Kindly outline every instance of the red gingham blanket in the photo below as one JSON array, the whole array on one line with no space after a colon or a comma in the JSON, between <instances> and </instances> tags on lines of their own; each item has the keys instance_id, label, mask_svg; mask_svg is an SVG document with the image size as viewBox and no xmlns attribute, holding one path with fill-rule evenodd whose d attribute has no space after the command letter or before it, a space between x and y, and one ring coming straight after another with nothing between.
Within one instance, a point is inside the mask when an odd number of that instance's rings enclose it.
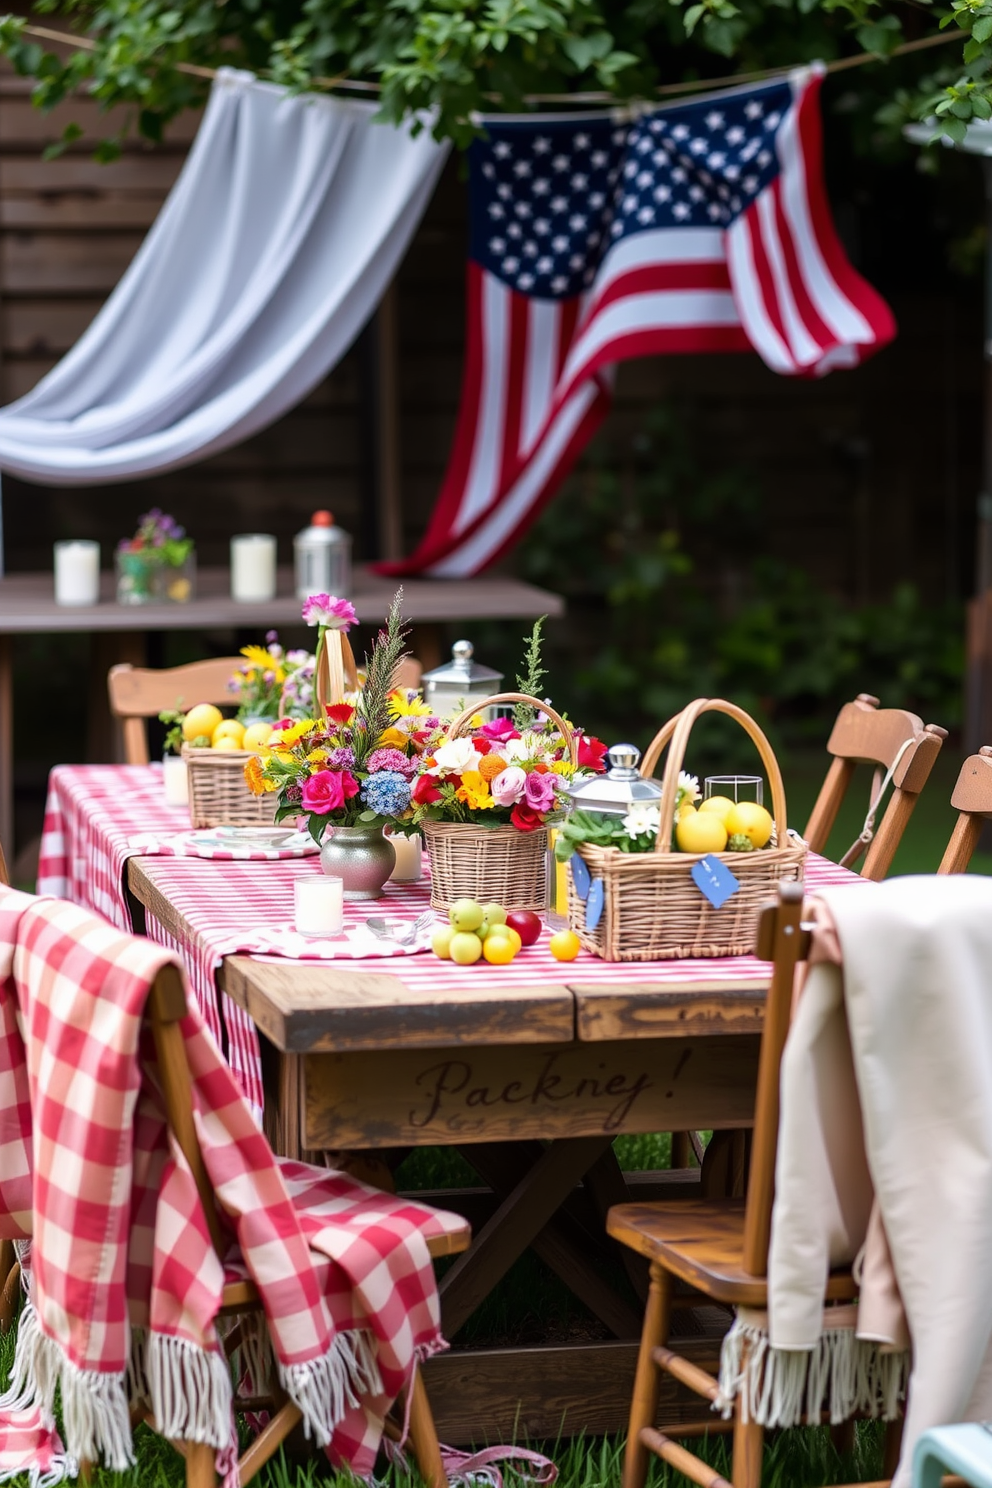
<instances>
[{"instance_id":1,"label":"red gingham blanket","mask_svg":"<svg viewBox=\"0 0 992 1488\"><path fill-rule=\"evenodd\" d=\"M157 885L182 916L186 927L182 941L174 940L150 914L147 918L147 935L175 951L186 965L199 1009L252 1106L260 1112L263 1101L257 1033L248 1016L216 988L216 973L224 957L236 952L304 958L327 955L327 942L307 945L292 935L294 878L321 872L315 858L269 862L220 862L170 856L149 864ZM153 767L103 766L60 766L51 771L38 883L39 892L64 896L101 913L122 929L131 929L123 885L126 860L133 852L132 839L142 832L176 832L189 823L185 808L165 807L161 772ZM488 987L511 996L517 988L559 984L614 985L620 975L627 986L709 982L715 977L752 982L764 969L753 956L624 964L621 968L583 951L566 969L550 955L546 935L507 966L457 966L428 954L400 956L388 942L377 947L380 954L393 956L388 969L416 998L432 999L439 990L470 989L483 977ZM411 919L429 906L429 881L414 884L387 884L383 899L372 905L345 905L346 926L359 926L369 913ZM846 869L810 853L805 869L809 888L863 881Z\"/></svg>"},{"instance_id":2,"label":"red gingham blanket","mask_svg":"<svg viewBox=\"0 0 992 1488\"><path fill-rule=\"evenodd\" d=\"M275 1159L195 1006L180 1025L193 1078L195 1120L206 1167L231 1239L224 1265L215 1255L191 1171L166 1131L153 1045L141 1023L150 985L171 954L148 941L127 936L75 905L0 890L0 1238L32 1238L29 1299L21 1316L11 1387L0 1403L0 1475L21 1468L29 1451L38 1485L56 1483L82 1457L122 1470L133 1461L128 1405L146 1398L164 1435L207 1442L218 1449L218 1468L233 1488L236 1456L231 1378L215 1326L225 1279L249 1275L259 1289L279 1379L320 1445L361 1474L371 1470L385 1412L421 1358L444 1346L427 1236L465 1227L461 1218L397 1199L344 1175ZM59 1386L67 1450L55 1435L53 1405ZM262 1358L256 1341L250 1356L256 1385Z\"/></svg>"}]
</instances>

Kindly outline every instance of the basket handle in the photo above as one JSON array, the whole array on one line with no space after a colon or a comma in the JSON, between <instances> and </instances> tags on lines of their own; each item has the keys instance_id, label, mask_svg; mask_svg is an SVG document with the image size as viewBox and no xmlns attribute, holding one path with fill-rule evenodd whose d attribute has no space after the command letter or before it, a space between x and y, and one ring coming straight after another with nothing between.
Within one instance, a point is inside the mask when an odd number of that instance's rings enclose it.
<instances>
[{"instance_id":1,"label":"basket handle","mask_svg":"<svg viewBox=\"0 0 992 1488\"><path fill-rule=\"evenodd\" d=\"M568 750L570 762L573 769L577 766L577 747L573 733L563 718L549 705L525 694L514 692L508 692L488 697L479 701L468 708L448 725L448 738L452 739L458 736L469 723L472 717L487 707L506 703L525 704L546 715L556 726Z\"/></svg>"},{"instance_id":2,"label":"basket handle","mask_svg":"<svg viewBox=\"0 0 992 1488\"><path fill-rule=\"evenodd\" d=\"M315 700L319 706L320 718L326 718L328 707L343 702L346 682L351 691L357 691L358 685L357 670L352 648L344 632L338 629L326 629L318 647L314 681Z\"/></svg>"},{"instance_id":3,"label":"basket handle","mask_svg":"<svg viewBox=\"0 0 992 1488\"><path fill-rule=\"evenodd\" d=\"M659 852L670 852L679 773L682 768L686 749L693 725L702 714L711 711L723 713L739 723L755 745L769 779L772 797L772 811L779 846L785 846L787 834L787 811L784 784L776 756L767 737L750 715L734 703L721 699L697 699L667 722L653 739L642 760L640 774L650 779L663 749L670 744L662 785L659 831L656 846Z\"/></svg>"}]
</instances>

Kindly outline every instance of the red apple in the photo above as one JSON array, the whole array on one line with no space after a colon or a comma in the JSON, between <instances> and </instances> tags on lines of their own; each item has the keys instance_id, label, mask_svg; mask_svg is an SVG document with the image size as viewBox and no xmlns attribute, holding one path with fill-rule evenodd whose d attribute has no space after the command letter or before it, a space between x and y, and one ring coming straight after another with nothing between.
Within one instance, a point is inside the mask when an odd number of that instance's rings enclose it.
<instances>
[{"instance_id":1,"label":"red apple","mask_svg":"<svg viewBox=\"0 0 992 1488\"><path fill-rule=\"evenodd\" d=\"M541 918L534 912L525 910L507 912L506 924L512 928L519 934L523 946L527 947L535 943L539 938L543 927Z\"/></svg>"}]
</instances>

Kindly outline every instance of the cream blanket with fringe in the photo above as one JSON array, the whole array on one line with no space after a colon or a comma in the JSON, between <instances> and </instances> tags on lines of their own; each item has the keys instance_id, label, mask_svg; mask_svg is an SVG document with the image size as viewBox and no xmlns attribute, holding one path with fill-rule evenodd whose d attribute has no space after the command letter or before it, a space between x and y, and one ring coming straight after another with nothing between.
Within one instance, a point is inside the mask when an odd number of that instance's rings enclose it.
<instances>
[{"instance_id":1,"label":"cream blanket with fringe","mask_svg":"<svg viewBox=\"0 0 992 1488\"><path fill-rule=\"evenodd\" d=\"M876 886L827 889L813 902L825 923L821 944L835 931L842 965L813 958L797 1005L781 1068L781 1115L769 1272L768 1314L740 1311L720 1359L723 1408L739 1393L746 1414L769 1425L792 1425L825 1405L835 1421L857 1410L889 1418L894 1414L912 1356L903 1450L894 1488L908 1488L914 1441L929 1426L992 1416L992 881L976 876L898 878ZM861 1287L856 1306L823 1308L828 1269L853 1263Z\"/></svg>"}]
</instances>

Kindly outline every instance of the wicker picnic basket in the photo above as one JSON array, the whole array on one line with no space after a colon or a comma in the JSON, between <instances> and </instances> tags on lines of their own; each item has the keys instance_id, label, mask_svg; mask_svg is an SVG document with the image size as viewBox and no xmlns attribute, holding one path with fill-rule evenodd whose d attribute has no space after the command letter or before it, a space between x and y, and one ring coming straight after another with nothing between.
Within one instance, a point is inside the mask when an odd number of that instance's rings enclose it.
<instances>
[{"instance_id":1,"label":"wicker picnic basket","mask_svg":"<svg viewBox=\"0 0 992 1488\"><path fill-rule=\"evenodd\" d=\"M192 827L197 829L224 826L270 827L274 824L278 800L274 792L255 797L244 779L244 764L253 757L253 752L240 750L221 751L184 745L181 754L187 765L189 804Z\"/></svg>"},{"instance_id":2,"label":"wicker picnic basket","mask_svg":"<svg viewBox=\"0 0 992 1488\"><path fill-rule=\"evenodd\" d=\"M719 699L698 699L669 721L654 738L641 764L641 775L650 777L665 746L670 745L662 786L659 832L655 852L634 854L582 844L577 849L593 878L604 880L602 916L593 930L585 928L586 902L576 892L572 874L568 876L569 923L586 949L606 960L622 962L740 955L752 952L758 914L781 880L800 880L807 848L798 838L788 838L786 801L781 772L768 739L750 716L735 704ZM702 713L719 711L736 720L755 743L770 784L776 846L754 851L717 854L739 881L739 888L718 910L709 903L690 875L702 855L672 851L673 820L678 779L692 727Z\"/></svg>"},{"instance_id":3,"label":"wicker picnic basket","mask_svg":"<svg viewBox=\"0 0 992 1488\"><path fill-rule=\"evenodd\" d=\"M268 827L274 824L279 801L276 791L254 796L244 778L244 766L253 755L251 751L220 751L183 745L182 756L187 762L191 822L193 829L221 826ZM354 657L346 636L340 631L329 631L319 651L314 682L316 697L324 716L331 702L341 702L347 687L357 690L358 680Z\"/></svg>"},{"instance_id":4,"label":"wicker picnic basket","mask_svg":"<svg viewBox=\"0 0 992 1488\"><path fill-rule=\"evenodd\" d=\"M548 902L547 858L549 837L546 831L524 832L510 824L488 829L473 823L446 823L425 819L421 826L430 859L432 907L443 910L459 899L468 898L497 903L509 910L531 910L543 914ZM576 744L569 726L551 706L524 694L507 692L476 702L448 725L447 737L452 740L465 730L472 718L486 708L506 703L527 704L553 721L568 749L573 768L577 758Z\"/></svg>"}]
</instances>

